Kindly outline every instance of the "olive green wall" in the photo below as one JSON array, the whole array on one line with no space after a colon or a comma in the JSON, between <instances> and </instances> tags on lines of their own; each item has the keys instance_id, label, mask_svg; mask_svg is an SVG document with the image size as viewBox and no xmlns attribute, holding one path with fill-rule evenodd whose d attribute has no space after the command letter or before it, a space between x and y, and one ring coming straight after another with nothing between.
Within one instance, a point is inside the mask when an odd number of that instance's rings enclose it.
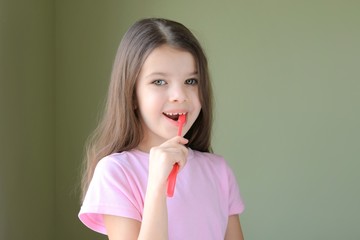
<instances>
[{"instance_id":1,"label":"olive green wall","mask_svg":"<svg viewBox=\"0 0 360 240\"><path fill-rule=\"evenodd\" d=\"M54 222L54 191L55 177L54 138L55 134L54 123L54 51L54 6L51 1L41 0L0 0L0 7L0 240L14 240L29 239L46 240L53 239L55 227Z\"/></svg>"},{"instance_id":2,"label":"olive green wall","mask_svg":"<svg viewBox=\"0 0 360 240\"><path fill-rule=\"evenodd\" d=\"M360 239L360 207L359 169L360 121L360 74L359 70L360 54L360 1L277 1L273 0L253 1L214 1L208 0L160 1L95 1L68 0L56 1L54 6L46 1L3 1L0 6L1 20L1 84L0 88L1 124L0 239L23 239L23 235L30 235L30 230L38 231L35 239L61 239L107 239L85 228L76 218L79 207L76 185L79 177L79 168L85 140L96 124L105 96L112 63L118 44L125 30L138 18L156 16L171 18L182 22L194 31L201 41L208 54L216 98L216 114L213 145L216 152L225 156L234 169L246 204L246 210L241 218L246 239ZM38 200L29 206L20 204L30 197ZM6 238L11 233L18 237ZM3 11L5 4L8 10Z\"/></svg>"}]
</instances>

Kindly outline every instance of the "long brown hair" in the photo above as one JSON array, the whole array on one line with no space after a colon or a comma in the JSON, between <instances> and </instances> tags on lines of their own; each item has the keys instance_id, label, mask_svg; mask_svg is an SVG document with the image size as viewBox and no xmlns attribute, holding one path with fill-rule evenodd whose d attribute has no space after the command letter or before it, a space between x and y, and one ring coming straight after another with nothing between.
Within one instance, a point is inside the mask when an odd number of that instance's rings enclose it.
<instances>
[{"instance_id":1,"label":"long brown hair","mask_svg":"<svg viewBox=\"0 0 360 240\"><path fill-rule=\"evenodd\" d=\"M104 157L112 153L130 150L137 147L143 138L143 130L135 107L136 99L135 87L138 76L142 66L148 55L156 48L164 44L168 45L175 48L187 51L192 54L197 64L197 69L199 77L199 97L202 108L198 117L190 129L185 136L189 141L188 146L195 150L206 152L211 152L212 105L212 91L208 69L208 65L206 57L202 48L193 34L183 25L177 22L169 20L156 18L151 18L138 21L126 32L119 46L116 56L109 86L106 105L102 119L98 126L89 139L86 150L86 155L84 161L82 180L82 200L87 190L97 163Z\"/></svg>"}]
</instances>

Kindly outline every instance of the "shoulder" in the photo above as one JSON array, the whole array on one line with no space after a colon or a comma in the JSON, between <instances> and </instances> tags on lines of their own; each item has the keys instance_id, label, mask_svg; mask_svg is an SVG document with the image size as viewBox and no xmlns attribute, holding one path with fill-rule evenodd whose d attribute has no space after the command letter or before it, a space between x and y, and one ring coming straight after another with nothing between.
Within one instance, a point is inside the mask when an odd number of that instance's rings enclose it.
<instances>
[{"instance_id":1,"label":"shoulder","mask_svg":"<svg viewBox=\"0 0 360 240\"><path fill-rule=\"evenodd\" d=\"M191 150L189 158L189 162L192 166L196 166L201 172L210 174L215 177L216 176L220 179L224 180L229 178L229 175L233 175L232 171L226 160L225 160L223 156L214 153L195 151L196 150Z\"/></svg>"},{"instance_id":2,"label":"shoulder","mask_svg":"<svg viewBox=\"0 0 360 240\"><path fill-rule=\"evenodd\" d=\"M139 174L148 168L148 163L146 154L136 151L125 151L120 153L114 153L103 158L98 162L94 172L94 176L98 175L103 176L107 178L121 178L121 176L126 176Z\"/></svg>"},{"instance_id":3,"label":"shoulder","mask_svg":"<svg viewBox=\"0 0 360 240\"><path fill-rule=\"evenodd\" d=\"M213 176L218 176L222 181L226 181L226 180L231 182L234 181L235 177L234 173L230 166L223 156L213 153L205 152L201 152L193 150L192 151L191 155L193 159L192 163L193 162L194 162L202 168L202 171L208 171L212 172Z\"/></svg>"},{"instance_id":4,"label":"shoulder","mask_svg":"<svg viewBox=\"0 0 360 240\"><path fill-rule=\"evenodd\" d=\"M103 158L98 162L83 203L79 216L82 221L88 226L94 230L106 234L106 229L103 220L103 214L109 214L115 216L121 216L134 219L140 222L146 186L146 175L140 163L145 163L143 156L131 151L128 152L114 153Z\"/></svg>"},{"instance_id":5,"label":"shoulder","mask_svg":"<svg viewBox=\"0 0 360 240\"><path fill-rule=\"evenodd\" d=\"M218 159L219 160L224 158L220 155L213 153L207 152L203 152L196 150L194 150L190 149L190 153L189 155L190 157L199 158L203 158L212 159L210 160L214 159L214 160Z\"/></svg>"},{"instance_id":6,"label":"shoulder","mask_svg":"<svg viewBox=\"0 0 360 240\"><path fill-rule=\"evenodd\" d=\"M190 158L194 158L197 161L203 162L204 164L208 164L213 165L219 167L223 167L228 168L228 164L224 158L223 156L214 153L195 151L197 150L191 150L190 154Z\"/></svg>"},{"instance_id":7,"label":"shoulder","mask_svg":"<svg viewBox=\"0 0 360 240\"><path fill-rule=\"evenodd\" d=\"M146 163L146 159L147 159L146 155L134 150L135 151L126 151L118 153L114 153L103 158L98 162L97 167L98 168L105 169L122 168L126 168L140 164L142 164Z\"/></svg>"},{"instance_id":8,"label":"shoulder","mask_svg":"<svg viewBox=\"0 0 360 240\"><path fill-rule=\"evenodd\" d=\"M130 151L126 152L116 153L107 156L100 160L97 165L89 187L89 189L98 189L95 191L104 193L104 196L114 196L114 199L119 197L122 194L128 197L134 195L142 195L146 188L146 184L148 168L148 162L144 154L137 152Z\"/></svg>"},{"instance_id":9,"label":"shoulder","mask_svg":"<svg viewBox=\"0 0 360 240\"><path fill-rule=\"evenodd\" d=\"M122 165L127 162L127 157L125 153L116 153L106 156L99 161L96 166L94 174L98 174L100 172L112 172L117 171L122 168Z\"/></svg>"}]
</instances>

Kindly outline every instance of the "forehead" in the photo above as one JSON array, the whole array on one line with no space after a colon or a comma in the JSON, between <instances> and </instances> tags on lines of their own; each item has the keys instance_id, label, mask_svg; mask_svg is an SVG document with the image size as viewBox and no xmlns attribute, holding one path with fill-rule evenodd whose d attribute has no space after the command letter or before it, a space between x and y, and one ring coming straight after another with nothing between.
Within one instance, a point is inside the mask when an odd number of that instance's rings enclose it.
<instances>
[{"instance_id":1,"label":"forehead","mask_svg":"<svg viewBox=\"0 0 360 240\"><path fill-rule=\"evenodd\" d=\"M149 54L144 63L141 69L140 76L145 77L150 74L160 73L170 75L188 75L196 73L197 69L195 60L193 56L190 52L181 49L175 48L167 45L163 45L156 48Z\"/></svg>"}]
</instances>

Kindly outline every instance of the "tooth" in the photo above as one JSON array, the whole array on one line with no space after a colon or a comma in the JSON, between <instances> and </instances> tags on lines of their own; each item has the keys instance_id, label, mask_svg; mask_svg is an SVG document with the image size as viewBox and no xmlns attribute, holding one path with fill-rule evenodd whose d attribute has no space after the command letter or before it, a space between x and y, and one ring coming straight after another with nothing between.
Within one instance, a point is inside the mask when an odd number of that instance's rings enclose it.
<instances>
[{"instance_id":1,"label":"tooth","mask_svg":"<svg viewBox=\"0 0 360 240\"><path fill-rule=\"evenodd\" d=\"M165 114L170 116L179 115L184 115L187 113L165 113Z\"/></svg>"}]
</instances>

